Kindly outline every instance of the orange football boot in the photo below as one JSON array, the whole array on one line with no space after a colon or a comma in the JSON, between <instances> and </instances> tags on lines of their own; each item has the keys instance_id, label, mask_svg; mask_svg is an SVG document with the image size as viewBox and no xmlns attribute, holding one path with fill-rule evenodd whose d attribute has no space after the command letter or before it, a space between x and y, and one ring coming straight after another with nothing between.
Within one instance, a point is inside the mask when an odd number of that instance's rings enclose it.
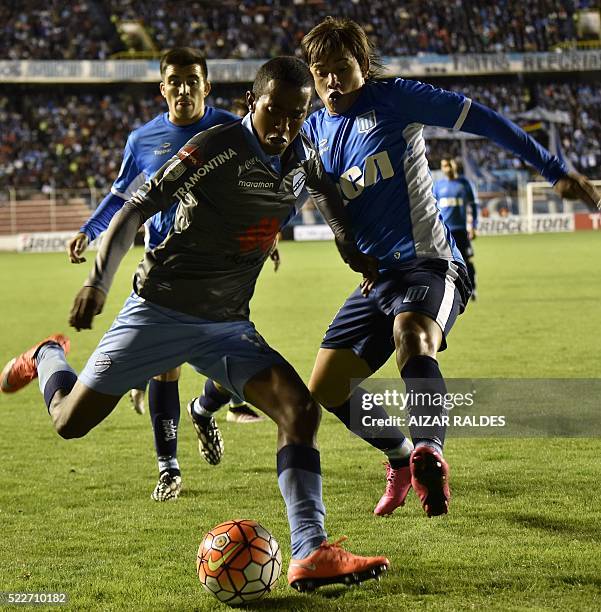
<instances>
[{"instance_id":1,"label":"orange football boot","mask_svg":"<svg viewBox=\"0 0 601 612\"><path fill-rule=\"evenodd\" d=\"M0 391L4 393L13 393L23 388L38 376L37 371L37 364L35 360L35 356L40 347L51 342L57 344L63 348L66 355L70 349L70 342L69 338L61 334L54 334L39 342L25 352L9 361L4 367L0 375Z\"/></svg>"},{"instance_id":2,"label":"orange football boot","mask_svg":"<svg viewBox=\"0 0 601 612\"><path fill-rule=\"evenodd\" d=\"M355 555L341 547L340 543L347 539L344 537L332 544L325 541L305 559L291 559L288 572L288 579L289 585L301 592L312 591L321 586L339 583L349 585L358 584L369 579L379 579L380 575L388 569L390 562L386 557L366 557Z\"/></svg>"}]
</instances>

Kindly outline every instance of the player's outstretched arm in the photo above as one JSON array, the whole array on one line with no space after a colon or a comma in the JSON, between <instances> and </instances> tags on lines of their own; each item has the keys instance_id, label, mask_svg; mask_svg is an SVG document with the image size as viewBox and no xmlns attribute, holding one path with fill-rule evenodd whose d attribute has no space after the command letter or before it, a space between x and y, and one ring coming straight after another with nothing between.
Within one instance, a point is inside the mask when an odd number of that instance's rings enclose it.
<instances>
[{"instance_id":1,"label":"player's outstretched arm","mask_svg":"<svg viewBox=\"0 0 601 612\"><path fill-rule=\"evenodd\" d=\"M150 180L140 187L113 218L109 225L106 236L96 256L94 267L83 287L75 298L69 320L70 325L78 330L91 328L93 319L101 310L119 265L125 254L133 243L138 230L145 221L158 212L168 210L175 199L175 193L186 180L186 171L181 172L180 164L184 163L176 156L165 163Z\"/></svg>"},{"instance_id":2,"label":"player's outstretched arm","mask_svg":"<svg viewBox=\"0 0 601 612\"><path fill-rule=\"evenodd\" d=\"M581 200L592 210L598 211L601 207L601 196L591 182L583 175L576 173L568 173L567 168L560 160L513 123L492 110L478 103L472 103L464 123L462 130L487 137L507 149L513 152L532 165L553 185L556 192L564 198Z\"/></svg>"},{"instance_id":3,"label":"player's outstretched arm","mask_svg":"<svg viewBox=\"0 0 601 612\"><path fill-rule=\"evenodd\" d=\"M113 219L109 226L106 237L96 257L94 267L83 287L76 296L70 313L69 324L78 330L91 328L94 317L101 312L107 295L118 267L125 254L133 242L139 228L144 222L146 218L131 200L123 208Z\"/></svg>"},{"instance_id":4,"label":"player's outstretched arm","mask_svg":"<svg viewBox=\"0 0 601 612\"><path fill-rule=\"evenodd\" d=\"M585 203L590 210L595 211L601 210L601 195L589 179L582 175L577 173L570 173L557 181L554 186L555 192L563 198L568 199L580 200Z\"/></svg>"}]
</instances>

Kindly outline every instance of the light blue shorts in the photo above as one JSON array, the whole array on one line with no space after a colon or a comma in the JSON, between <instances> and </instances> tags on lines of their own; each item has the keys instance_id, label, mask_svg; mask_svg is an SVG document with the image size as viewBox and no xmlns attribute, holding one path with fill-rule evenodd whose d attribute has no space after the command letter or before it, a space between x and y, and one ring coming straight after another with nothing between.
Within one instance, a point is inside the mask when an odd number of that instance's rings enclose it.
<instances>
[{"instance_id":1,"label":"light blue shorts","mask_svg":"<svg viewBox=\"0 0 601 612\"><path fill-rule=\"evenodd\" d=\"M198 318L151 303L132 293L125 303L110 329L105 334L78 378L91 389L106 394L120 396L136 385L187 362L196 370L243 398L245 384L256 374L275 365L288 363L281 355L269 346L256 330L254 324L249 321L217 322Z\"/></svg>"}]
</instances>

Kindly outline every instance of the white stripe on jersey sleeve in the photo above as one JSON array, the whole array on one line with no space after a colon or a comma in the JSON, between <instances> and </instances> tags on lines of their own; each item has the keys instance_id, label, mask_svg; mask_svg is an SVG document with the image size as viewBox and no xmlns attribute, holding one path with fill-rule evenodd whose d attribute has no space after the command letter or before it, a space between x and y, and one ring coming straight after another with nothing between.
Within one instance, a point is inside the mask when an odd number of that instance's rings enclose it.
<instances>
[{"instance_id":1,"label":"white stripe on jersey sleeve","mask_svg":"<svg viewBox=\"0 0 601 612\"><path fill-rule=\"evenodd\" d=\"M114 184L111 188L111 193L127 201L147 180L144 172L141 172L130 182L125 191L126 192L121 192L115 189Z\"/></svg>"},{"instance_id":2,"label":"white stripe on jersey sleeve","mask_svg":"<svg viewBox=\"0 0 601 612\"><path fill-rule=\"evenodd\" d=\"M423 136L423 123L414 123L408 125L402 133L408 149L403 157L404 172L407 189L407 196L410 213L411 228L416 256L453 260L452 250L446 236L445 226L440 219L435 197L432 192L433 184L426 157L426 148ZM409 156L407 151L411 151Z\"/></svg>"},{"instance_id":3,"label":"white stripe on jersey sleeve","mask_svg":"<svg viewBox=\"0 0 601 612\"><path fill-rule=\"evenodd\" d=\"M455 130L460 130L466 118L472 103L472 100L469 98L465 98L462 110L457 120L452 129Z\"/></svg>"}]
</instances>

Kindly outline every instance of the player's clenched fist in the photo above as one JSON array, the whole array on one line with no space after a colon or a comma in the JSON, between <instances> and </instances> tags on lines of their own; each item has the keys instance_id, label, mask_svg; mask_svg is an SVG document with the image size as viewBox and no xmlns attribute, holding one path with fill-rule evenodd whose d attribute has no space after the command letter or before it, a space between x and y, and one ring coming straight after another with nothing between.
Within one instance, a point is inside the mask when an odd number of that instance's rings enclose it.
<instances>
[{"instance_id":1,"label":"player's clenched fist","mask_svg":"<svg viewBox=\"0 0 601 612\"><path fill-rule=\"evenodd\" d=\"M86 234L79 232L70 240L67 246L67 250L71 263L82 263L86 261L85 257L81 256L86 249L89 243L89 240Z\"/></svg>"},{"instance_id":2,"label":"player's clenched fist","mask_svg":"<svg viewBox=\"0 0 601 612\"><path fill-rule=\"evenodd\" d=\"M554 190L561 196L566 199L582 200L591 210L601 210L601 195L592 183L583 175L576 173L570 173L559 180L554 186Z\"/></svg>"},{"instance_id":3,"label":"player's clenched fist","mask_svg":"<svg viewBox=\"0 0 601 612\"><path fill-rule=\"evenodd\" d=\"M106 296L104 292L94 287L83 287L76 296L72 307L68 323L78 331L85 329L91 329L94 316L101 313L103 308Z\"/></svg>"}]
</instances>

